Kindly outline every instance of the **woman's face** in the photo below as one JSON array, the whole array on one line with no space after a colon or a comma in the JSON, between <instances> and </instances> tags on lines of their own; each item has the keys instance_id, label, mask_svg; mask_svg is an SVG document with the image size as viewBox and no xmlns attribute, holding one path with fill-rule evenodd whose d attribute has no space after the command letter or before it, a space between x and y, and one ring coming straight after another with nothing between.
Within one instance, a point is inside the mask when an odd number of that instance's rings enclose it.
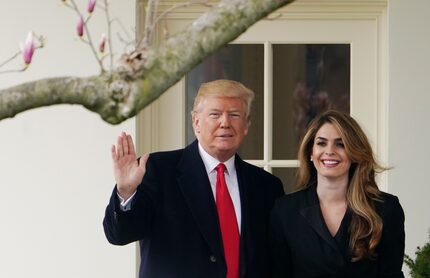
<instances>
[{"instance_id":1,"label":"woman's face","mask_svg":"<svg viewBox=\"0 0 430 278\"><path fill-rule=\"evenodd\" d=\"M311 158L316 169L317 170L318 180L322 179L337 180L344 180L348 181L348 177L351 161L347 155L345 149L345 147L341 138L335 127L331 123L326 123L320 127L315 136L312 151Z\"/></svg>"}]
</instances>

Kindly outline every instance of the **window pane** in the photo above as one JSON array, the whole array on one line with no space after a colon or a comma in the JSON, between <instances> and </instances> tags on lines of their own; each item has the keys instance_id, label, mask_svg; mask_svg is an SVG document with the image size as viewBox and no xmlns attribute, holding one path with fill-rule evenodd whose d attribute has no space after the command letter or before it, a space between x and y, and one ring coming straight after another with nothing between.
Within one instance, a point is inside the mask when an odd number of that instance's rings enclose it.
<instances>
[{"instance_id":1,"label":"window pane","mask_svg":"<svg viewBox=\"0 0 430 278\"><path fill-rule=\"evenodd\" d=\"M298 144L308 123L318 114L330 108L337 109L349 113L350 101L350 44L273 44L273 51L273 155L273 159L297 159Z\"/></svg>"},{"instance_id":2,"label":"window pane","mask_svg":"<svg viewBox=\"0 0 430 278\"><path fill-rule=\"evenodd\" d=\"M186 86L187 134L187 142L191 143L195 138L190 117L194 99L200 85L202 83L218 79L229 79L239 81L255 92L255 98L251 113L252 123L245 139L241 147L238 152L243 159L263 159L263 132L264 128L263 124L264 94L264 44L230 44L220 49L206 59L186 75Z\"/></svg>"},{"instance_id":3,"label":"window pane","mask_svg":"<svg viewBox=\"0 0 430 278\"><path fill-rule=\"evenodd\" d=\"M293 167L295 168L272 168L272 173L279 178L280 178L283 184L284 190L287 194L288 193L292 192L295 187L296 183L296 176L297 168Z\"/></svg>"}]
</instances>

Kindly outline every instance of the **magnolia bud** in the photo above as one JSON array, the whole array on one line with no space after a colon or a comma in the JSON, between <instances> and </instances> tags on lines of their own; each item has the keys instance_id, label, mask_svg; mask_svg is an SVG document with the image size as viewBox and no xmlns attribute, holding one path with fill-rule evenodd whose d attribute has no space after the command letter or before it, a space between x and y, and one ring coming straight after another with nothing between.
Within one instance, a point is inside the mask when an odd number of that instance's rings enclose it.
<instances>
[{"instance_id":1,"label":"magnolia bud","mask_svg":"<svg viewBox=\"0 0 430 278\"><path fill-rule=\"evenodd\" d=\"M29 32L27 36L26 40L24 44L21 44L21 50L25 64L28 65L31 63L32 57L34 53L35 49L35 45L33 32Z\"/></svg>"},{"instance_id":2,"label":"magnolia bud","mask_svg":"<svg viewBox=\"0 0 430 278\"><path fill-rule=\"evenodd\" d=\"M99 43L99 49L100 53L104 53L105 49L106 37L107 36L103 33L101 36Z\"/></svg>"},{"instance_id":3,"label":"magnolia bud","mask_svg":"<svg viewBox=\"0 0 430 278\"><path fill-rule=\"evenodd\" d=\"M79 16L76 27L76 30L79 37L82 37L84 33L84 22L82 17L80 16Z\"/></svg>"},{"instance_id":4,"label":"magnolia bud","mask_svg":"<svg viewBox=\"0 0 430 278\"><path fill-rule=\"evenodd\" d=\"M92 13L94 10L96 4L96 0L89 0L87 7L87 9L88 13Z\"/></svg>"}]
</instances>

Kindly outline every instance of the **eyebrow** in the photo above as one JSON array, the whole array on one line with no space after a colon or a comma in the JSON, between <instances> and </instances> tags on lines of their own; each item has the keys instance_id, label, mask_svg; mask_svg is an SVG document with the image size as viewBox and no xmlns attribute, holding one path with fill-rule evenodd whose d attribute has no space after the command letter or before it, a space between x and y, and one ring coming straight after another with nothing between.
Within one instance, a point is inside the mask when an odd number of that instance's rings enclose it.
<instances>
[{"instance_id":1,"label":"eyebrow","mask_svg":"<svg viewBox=\"0 0 430 278\"><path fill-rule=\"evenodd\" d=\"M229 113L238 113L243 112L239 109L233 108L235 109L232 109L225 112ZM208 110L211 112L221 112L224 110L216 108L212 108Z\"/></svg>"},{"instance_id":2,"label":"eyebrow","mask_svg":"<svg viewBox=\"0 0 430 278\"><path fill-rule=\"evenodd\" d=\"M315 140L329 141L328 140L328 139L323 137L319 137L321 136L315 138ZM343 141L342 138L335 138L334 141Z\"/></svg>"}]
</instances>

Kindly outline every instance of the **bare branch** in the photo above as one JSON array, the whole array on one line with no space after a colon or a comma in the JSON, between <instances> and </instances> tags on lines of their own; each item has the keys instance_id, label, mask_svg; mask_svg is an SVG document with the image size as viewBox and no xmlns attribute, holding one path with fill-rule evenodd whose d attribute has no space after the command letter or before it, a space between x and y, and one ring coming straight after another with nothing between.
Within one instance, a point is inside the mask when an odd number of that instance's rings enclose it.
<instances>
[{"instance_id":1,"label":"bare branch","mask_svg":"<svg viewBox=\"0 0 430 278\"><path fill-rule=\"evenodd\" d=\"M90 110L98 113L106 121L110 123L119 123L127 118L132 114L136 114L133 110L134 105L131 96L137 93L132 91L135 86L131 83L127 83L118 75L112 76L103 75L86 78L77 78L71 77L53 78L36 81L23 84L4 90L0 94L0 119L14 116L20 112L39 107L57 104L79 104Z\"/></svg>"},{"instance_id":2,"label":"bare branch","mask_svg":"<svg viewBox=\"0 0 430 278\"><path fill-rule=\"evenodd\" d=\"M109 52L110 62L110 67L109 67L112 72L113 69L113 53L112 34L112 30L111 26L112 22L110 18L109 7L109 5L108 0L104 0L104 9L106 17L108 33L107 37L108 41Z\"/></svg>"},{"instance_id":3,"label":"bare branch","mask_svg":"<svg viewBox=\"0 0 430 278\"><path fill-rule=\"evenodd\" d=\"M16 73L25 71L27 68L28 67L24 67L20 69L10 70L8 70L0 71L0 74L12 73Z\"/></svg>"},{"instance_id":4,"label":"bare branch","mask_svg":"<svg viewBox=\"0 0 430 278\"><path fill-rule=\"evenodd\" d=\"M11 57L6 60L0 64L0 68L2 67L16 58L23 52L19 51L16 53Z\"/></svg>"},{"instance_id":5,"label":"bare branch","mask_svg":"<svg viewBox=\"0 0 430 278\"><path fill-rule=\"evenodd\" d=\"M128 41L132 41L134 40L125 27L123 23L119 19L115 17L116 18L112 18L111 22L113 23L117 23L118 25L122 30L122 31L126 36L128 40Z\"/></svg>"},{"instance_id":6,"label":"bare branch","mask_svg":"<svg viewBox=\"0 0 430 278\"><path fill-rule=\"evenodd\" d=\"M208 7L212 7L212 5L208 3L208 0L201 1L190 1L183 3L179 3L174 5L163 12L159 16L155 17L155 13L152 9L148 8L146 17L145 26L145 30L141 40L137 45L136 49L145 49L149 48L153 34L153 32L156 28L157 24L165 17L170 13L177 9L186 7L192 5L202 5ZM153 16L148 16L150 12ZM152 20L148 20L149 17Z\"/></svg>"},{"instance_id":7,"label":"bare branch","mask_svg":"<svg viewBox=\"0 0 430 278\"><path fill-rule=\"evenodd\" d=\"M100 67L101 73L104 73L105 71L103 64L101 60L98 55L93 43L90 32L89 31L88 25L87 23L91 15L89 15L85 21L84 19L84 23L85 35L87 38L87 43L90 47L90 48ZM75 1L74 0L70 0L70 1L72 4L71 8L82 18L84 18L77 5ZM67 3L66 6L70 7L69 3L68 5ZM84 42L86 41L84 40L83 40Z\"/></svg>"},{"instance_id":8,"label":"bare branch","mask_svg":"<svg viewBox=\"0 0 430 278\"><path fill-rule=\"evenodd\" d=\"M181 8L187 7L191 5L202 5L206 7L212 7L212 5L208 3L208 0L205 0L201 1L191 1L183 3L178 3L167 9L156 18L152 24L151 28L154 29L159 22L161 20L169 14L175 10Z\"/></svg>"},{"instance_id":9,"label":"bare branch","mask_svg":"<svg viewBox=\"0 0 430 278\"><path fill-rule=\"evenodd\" d=\"M155 18L156 8L158 5L158 0L148 0L148 2L145 13L145 19L144 34L143 34L141 42L139 42L138 47L138 48L147 49L151 45L152 35L154 30L151 28L153 22Z\"/></svg>"}]
</instances>

